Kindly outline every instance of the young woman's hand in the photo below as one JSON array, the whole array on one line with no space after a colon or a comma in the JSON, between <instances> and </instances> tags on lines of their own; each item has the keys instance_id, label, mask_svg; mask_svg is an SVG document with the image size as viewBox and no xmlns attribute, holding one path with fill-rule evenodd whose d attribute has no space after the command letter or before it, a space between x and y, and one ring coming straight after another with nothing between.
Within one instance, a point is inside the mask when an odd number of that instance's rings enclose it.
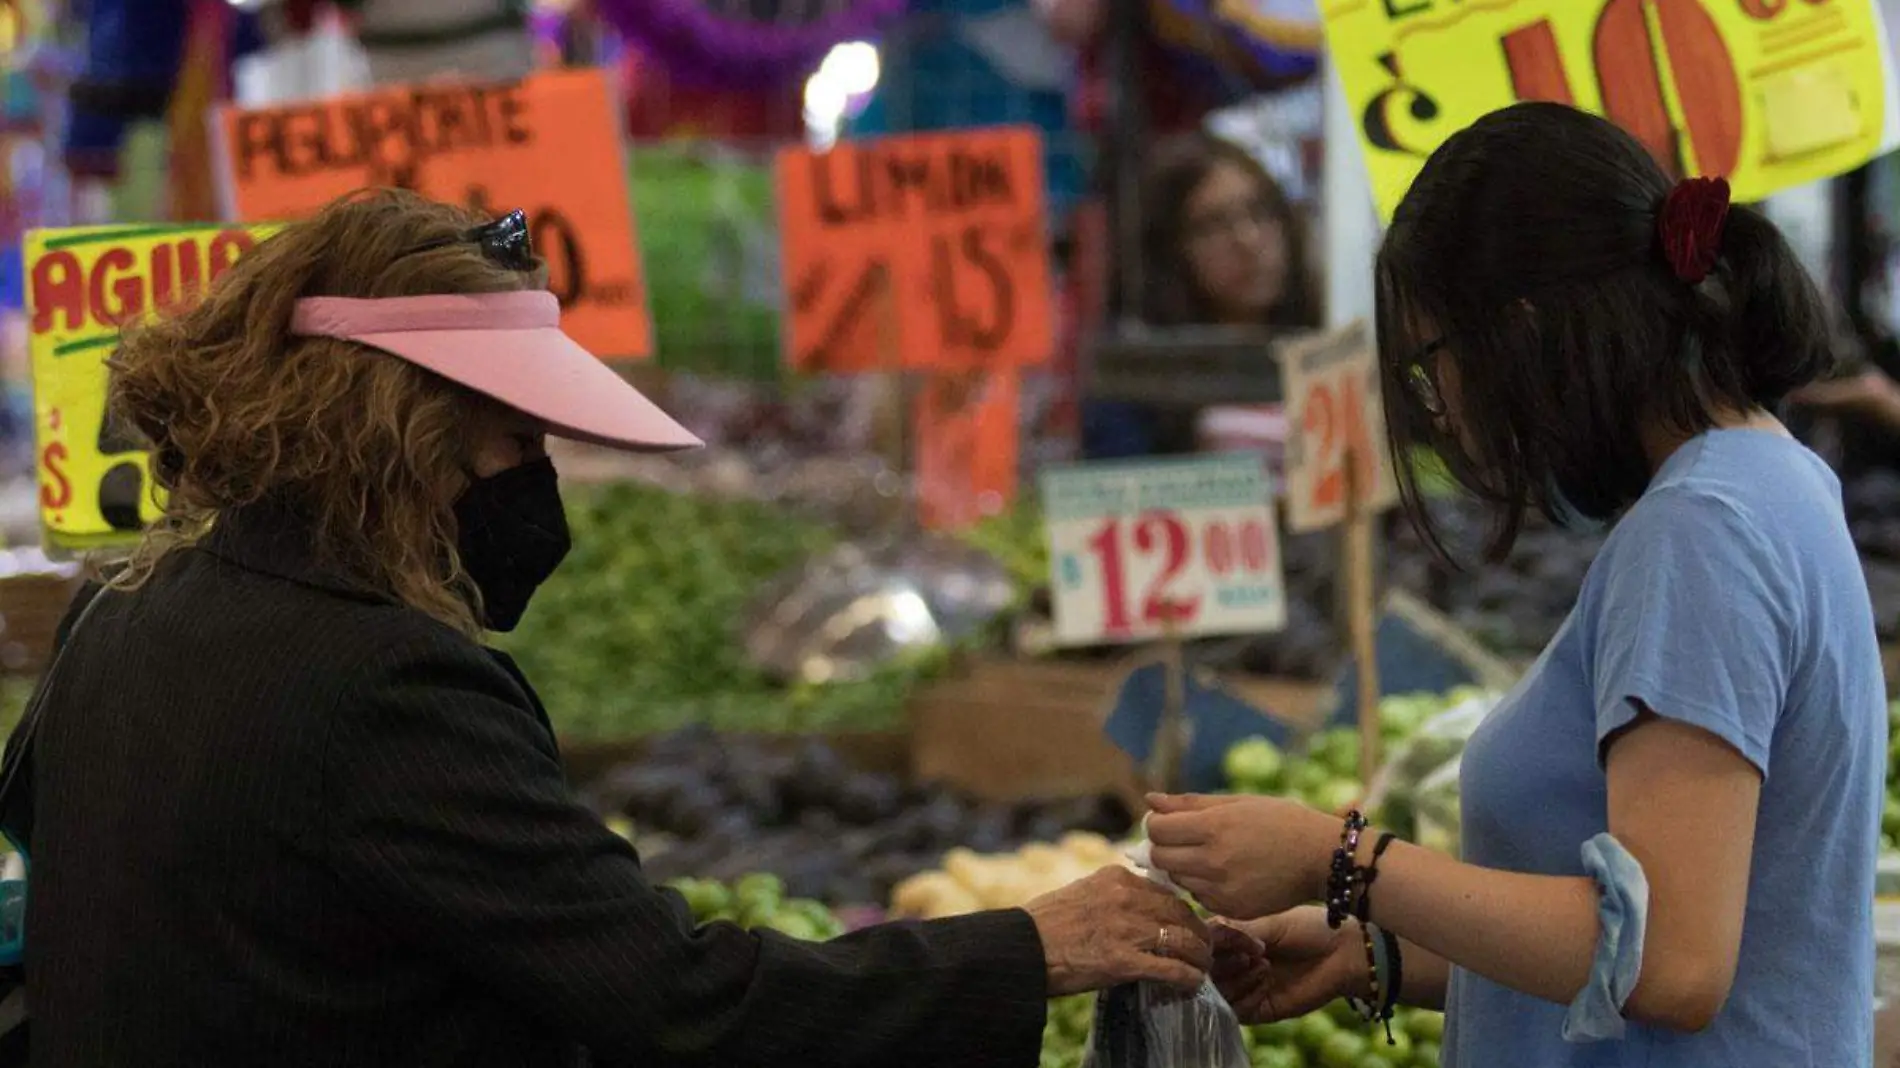
<instances>
[{"instance_id":1,"label":"young woman's hand","mask_svg":"<svg viewBox=\"0 0 1900 1068\"><path fill-rule=\"evenodd\" d=\"M1304 907L1254 921L1216 921L1212 926L1214 958L1210 976L1243 1025L1262 1024L1302 1016L1345 996L1367 998L1370 990L1361 943L1351 923L1336 931L1327 925L1323 908Z\"/></svg>"},{"instance_id":2,"label":"young woman's hand","mask_svg":"<svg viewBox=\"0 0 1900 1068\"><path fill-rule=\"evenodd\" d=\"M1149 795L1153 811L1146 823L1153 865L1193 895L1205 907L1218 914L1245 920L1274 915L1322 898L1331 858L1341 827L1340 819L1280 797L1205 795Z\"/></svg>"}]
</instances>

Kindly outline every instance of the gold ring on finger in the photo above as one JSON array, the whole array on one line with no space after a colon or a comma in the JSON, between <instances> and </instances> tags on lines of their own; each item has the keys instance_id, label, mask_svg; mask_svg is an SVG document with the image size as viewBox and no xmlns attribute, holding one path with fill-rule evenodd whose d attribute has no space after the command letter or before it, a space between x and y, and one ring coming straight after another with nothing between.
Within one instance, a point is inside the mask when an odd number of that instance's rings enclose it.
<instances>
[{"instance_id":1,"label":"gold ring on finger","mask_svg":"<svg viewBox=\"0 0 1900 1068\"><path fill-rule=\"evenodd\" d=\"M1168 937L1170 932L1164 924L1158 929L1157 946L1157 952L1161 955L1166 956L1168 952Z\"/></svg>"}]
</instances>

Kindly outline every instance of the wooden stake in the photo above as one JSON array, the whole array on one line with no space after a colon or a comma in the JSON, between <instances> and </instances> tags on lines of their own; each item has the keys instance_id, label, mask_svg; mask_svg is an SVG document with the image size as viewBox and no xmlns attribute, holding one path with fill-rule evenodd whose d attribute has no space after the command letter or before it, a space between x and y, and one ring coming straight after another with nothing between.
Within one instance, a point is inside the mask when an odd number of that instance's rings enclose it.
<instances>
[{"instance_id":1,"label":"wooden stake","mask_svg":"<svg viewBox=\"0 0 1900 1068\"><path fill-rule=\"evenodd\" d=\"M880 369L878 391L879 434L887 462L893 474L901 480L913 477L909 443L910 403L902 360L894 277L886 267L877 299L877 350ZM890 513L894 527L901 528L914 517L915 502L910 494L898 493L894 499Z\"/></svg>"},{"instance_id":2,"label":"wooden stake","mask_svg":"<svg viewBox=\"0 0 1900 1068\"><path fill-rule=\"evenodd\" d=\"M1161 644L1165 677L1164 705L1150 760L1149 777L1155 788L1170 793L1179 793L1182 785L1186 688L1184 647L1178 631L1172 604L1165 606Z\"/></svg>"},{"instance_id":3,"label":"wooden stake","mask_svg":"<svg viewBox=\"0 0 1900 1068\"><path fill-rule=\"evenodd\" d=\"M1345 578L1347 618L1351 651L1356 666L1358 719L1360 730L1360 774L1362 783L1369 784L1377 771L1381 736L1379 718L1380 684L1376 653L1372 563L1372 518L1363 505L1364 491L1357 453L1349 444L1345 453L1346 513L1343 525L1343 567Z\"/></svg>"}]
</instances>

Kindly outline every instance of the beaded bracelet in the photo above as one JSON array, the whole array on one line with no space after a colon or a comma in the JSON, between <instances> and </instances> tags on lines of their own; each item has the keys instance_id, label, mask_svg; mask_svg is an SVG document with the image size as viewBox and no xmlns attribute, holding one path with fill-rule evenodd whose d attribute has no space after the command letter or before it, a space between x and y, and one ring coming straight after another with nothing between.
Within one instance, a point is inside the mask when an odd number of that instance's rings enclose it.
<instances>
[{"instance_id":1,"label":"beaded bracelet","mask_svg":"<svg viewBox=\"0 0 1900 1068\"><path fill-rule=\"evenodd\" d=\"M1366 1024L1384 1024L1388 1045L1397 1045L1390 1026L1398 1004L1401 977L1396 968L1396 937L1374 924L1361 922L1360 926L1367 959L1369 997L1364 1000L1349 996L1346 1001Z\"/></svg>"},{"instance_id":2,"label":"beaded bracelet","mask_svg":"<svg viewBox=\"0 0 1900 1068\"><path fill-rule=\"evenodd\" d=\"M1368 825L1362 813L1355 809L1346 815L1339 845L1334 851L1326 888L1326 920L1331 929L1338 930L1348 916L1353 915L1353 904L1357 882L1356 854L1361 835Z\"/></svg>"}]
</instances>

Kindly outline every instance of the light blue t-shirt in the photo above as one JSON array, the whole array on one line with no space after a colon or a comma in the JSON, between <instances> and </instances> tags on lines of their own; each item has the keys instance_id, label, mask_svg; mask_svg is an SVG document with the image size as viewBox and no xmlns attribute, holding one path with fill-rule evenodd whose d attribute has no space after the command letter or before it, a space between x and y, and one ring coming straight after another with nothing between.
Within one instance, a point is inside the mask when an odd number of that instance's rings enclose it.
<instances>
[{"instance_id":1,"label":"light blue t-shirt","mask_svg":"<svg viewBox=\"0 0 1900 1068\"><path fill-rule=\"evenodd\" d=\"M1638 701L1659 715L1705 728L1736 748L1764 774L1738 971L1725 1008L1706 1032L1685 1035L1630 1022L1624 1039L1577 1045L1560 1037L1567 1008L1515 993L1463 969L1452 970L1444 1064L1456 1068L1853 1068L1871 1064L1874 957L1872 906L1886 755L1885 687L1867 586L1843 516L1838 480L1822 461L1791 439L1756 430L1720 430L1701 435L1676 452L1609 536L1567 621L1514 691L1490 714L1469 742L1461 769L1462 847L1468 863L1521 872L1583 876L1582 843L1609 828L1601 743L1633 719Z\"/></svg>"}]
</instances>

